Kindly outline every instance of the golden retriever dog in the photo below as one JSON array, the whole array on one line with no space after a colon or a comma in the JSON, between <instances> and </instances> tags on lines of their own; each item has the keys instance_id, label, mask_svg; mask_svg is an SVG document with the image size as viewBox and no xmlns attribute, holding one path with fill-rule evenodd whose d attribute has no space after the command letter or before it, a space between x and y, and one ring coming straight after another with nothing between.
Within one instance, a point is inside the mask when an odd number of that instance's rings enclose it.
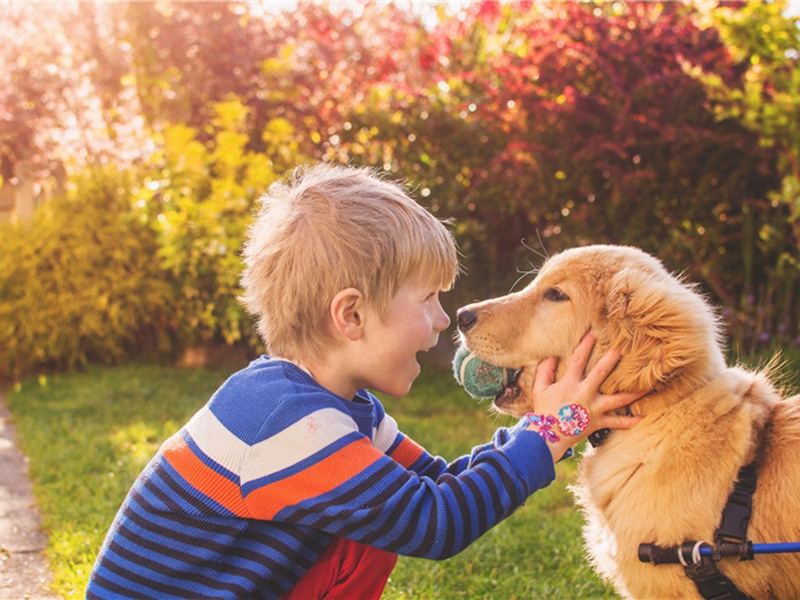
<instances>
[{"instance_id":1,"label":"golden retriever dog","mask_svg":"<svg viewBox=\"0 0 800 600\"><path fill-rule=\"evenodd\" d=\"M644 417L633 429L613 431L598 448L588 448L582 457L575 494L586 520L583 537L594 568L625 598L701 598L680 564L653 564L640 562L637 551L642 542L670 548L691 540L712 542L740 469L755 460L758 478L747 536L753 543L800 542L800 396L783 400L766 373L726 366L718 321L710 305L693 287L668 272L657 259L635 248L597 245L568 250L547 259L536 277L524 290L467 306L459 310L460 334L465 345L485 361L522 371L518 379L494 400L498 411L518 416L535 411L530 394L537 362L551 355L559 358L558 376L584 333L590 329L597 339L587 370L610 348L619 348L623 357L601 388L602 393L653 390L630 406L631 413ZM741 591L754 598L800 598L800 554L758 554L752 561L724 556L716 565Z\"/></svg>"}]
</instances>

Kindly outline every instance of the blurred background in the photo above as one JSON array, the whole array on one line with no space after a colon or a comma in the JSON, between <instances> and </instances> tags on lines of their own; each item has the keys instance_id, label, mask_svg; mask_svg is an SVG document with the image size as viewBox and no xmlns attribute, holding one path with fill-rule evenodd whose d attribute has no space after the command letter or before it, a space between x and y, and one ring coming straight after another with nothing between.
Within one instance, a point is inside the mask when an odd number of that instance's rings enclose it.
<instances>
[{"instance_id":1,"label":"blurred background","mask_svg":"<svg viewBox=\"0 0 800 600\"><path fill-rule=\"evenodd\" d=\"M409 183L419 201L442 219L453 219L467 272L448 300L450 310L474 299L507 292L517 279L541 265L541 255L588 243L632 244L644 248L695 283L719 306L735 353L746 356L777 345L798 345L800 205L800 78L797 6L786 2L288 2L6 2L0 3L0 222L0 367L6 377L141 356L173 356L238 345L257 352L252 322L236 301L242 237L259 194L297 164L323 160L373 166Z\"/></svg>"}]
</instances>

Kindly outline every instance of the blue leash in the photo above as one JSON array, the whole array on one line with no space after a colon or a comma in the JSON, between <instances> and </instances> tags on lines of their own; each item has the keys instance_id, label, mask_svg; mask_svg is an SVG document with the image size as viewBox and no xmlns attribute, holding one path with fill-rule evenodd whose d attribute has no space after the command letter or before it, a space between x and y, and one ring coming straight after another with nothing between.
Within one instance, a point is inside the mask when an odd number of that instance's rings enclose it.
<instances>
[{"instance_id":1,"label":"blue leash","mask_svg":"<svg viewBox=\"0 0 800 600\"><path fill-rule=\"evenodd\" d=\"M767 554L790 553L800 552L800 542L786 542L784 543L756 543L752 544L752 554ZM699 548L700 556L713 556L713 548L709 545L705 544Z\"/></svg>"},{"instance_id":2,"label":"blue leash","mask_svg":"<svg viewBox=\"0 0 800 600\"><path fill-rule=\"evenodd\" d=\"M639 561L657 564L682 564L684 567L693 563L699 563L701 557L710 557L716 560L728 556L736 556L743 560L752 560L755 554L771 554L800 552L800 542L770 543L761 543L755 544L747 541L743 543L724 542L715 547L704 542L686 542L680 546L664 547L653 544L640 544L638 551Z\"/></svg>"}]
</instances>

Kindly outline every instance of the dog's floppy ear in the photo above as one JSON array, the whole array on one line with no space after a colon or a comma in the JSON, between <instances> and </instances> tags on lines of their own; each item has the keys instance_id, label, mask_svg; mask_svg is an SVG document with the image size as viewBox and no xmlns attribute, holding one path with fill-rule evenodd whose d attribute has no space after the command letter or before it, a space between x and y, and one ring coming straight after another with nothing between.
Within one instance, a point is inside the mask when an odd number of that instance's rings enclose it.
<instances>
[{"instance_id":1,"label":"dog's floppy ear","mask_svg":"<svg viewBox=\"0 0 800 600\"><path fill-rule=\"evenodd\" d=\"M692 364L707 360L709 336L714 337L716 329L714 317L701 297L676 279L666 273L649 272L630 266L615 274L609 283L606 301L606 312L600 336L604 347L618 349L623 357L603 387L610 390L643 391L661 388L671 381L685 374Z\"/></svg>"}]
</instances>

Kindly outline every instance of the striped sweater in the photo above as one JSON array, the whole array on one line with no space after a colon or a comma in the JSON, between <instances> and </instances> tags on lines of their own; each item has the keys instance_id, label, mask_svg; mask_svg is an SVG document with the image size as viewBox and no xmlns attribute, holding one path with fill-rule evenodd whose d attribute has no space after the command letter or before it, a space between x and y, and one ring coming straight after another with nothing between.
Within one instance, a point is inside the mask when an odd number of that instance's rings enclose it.
<instances>
[{"instance_id":1,"label":"striped sweater","mask_svg":"<svg viewBox=\"0 0 800 600\"><path fill-rule=\"evenodd\" d=\"M402 433L374 396L363 390L352 400L345 400L320 387L309 375L291 363L262 357L228 379L199 412L176 434L166 441L134 484L111 526L89 580L86 598L277 598L289 591L337 535L403 555L440 559L455 555L522 504L531 493L553 481L554 469L550 453L541 437L519 426L498 430L491 442L450 463L431 455Z\"/></svg>"}]
</instances>

